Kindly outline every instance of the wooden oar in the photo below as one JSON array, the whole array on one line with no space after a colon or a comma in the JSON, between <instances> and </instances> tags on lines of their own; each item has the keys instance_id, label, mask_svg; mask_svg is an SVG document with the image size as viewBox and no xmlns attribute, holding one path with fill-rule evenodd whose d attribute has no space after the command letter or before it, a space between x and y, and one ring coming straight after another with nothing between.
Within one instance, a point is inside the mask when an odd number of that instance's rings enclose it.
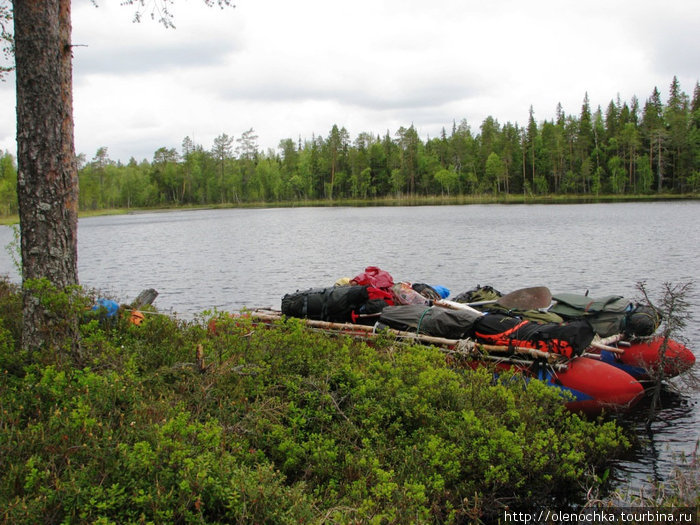
<instances>
[{"instance_id":1,"label":"wooden oar","mask_svg":"<svg viewBox=\"0 0 700 525\"><path fill-rule=\"evenodd\" d=\"M497 299L467 303L459 303L447 301L445 306L456 308L461 308L457 305L464 305L470 307L495 304L511 310L536 310L548 308L552 302L552 295L549 289L543 286L520 288ZM440 304L436 301L435 304Z\"/></svg>"},{"instance_id":2,"label":"wooden oar","mask_svg":"<svg viewBox=\"0 0 700 525\"><path fill-rule=\"evenodd\" d=\"M552 299L552 295L549 289L544 286L538 286L519 289L503 296L496 300L495 303L508 309L529 310L535 310L547 308L551 305Z\"/></svg>"}]
</instances>

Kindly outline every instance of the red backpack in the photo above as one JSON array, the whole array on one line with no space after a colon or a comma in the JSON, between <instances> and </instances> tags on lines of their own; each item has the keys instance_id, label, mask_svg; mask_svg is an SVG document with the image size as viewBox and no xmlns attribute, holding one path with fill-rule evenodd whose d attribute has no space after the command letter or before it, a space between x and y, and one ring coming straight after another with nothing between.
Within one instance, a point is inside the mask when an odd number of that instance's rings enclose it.
<instances>
[{"instance_id":1,"label":"red backpack","mask_svg":"<svg viewBox=\"0 0 700 525\"><path fill-rule=\"evenodd\" d=\"M365 272L351 279L358 285L370 286L374 288L385 289L390 289L394 284L393 278L389 273L374 266L365 267Z\"/></svg>"}]
</instances>

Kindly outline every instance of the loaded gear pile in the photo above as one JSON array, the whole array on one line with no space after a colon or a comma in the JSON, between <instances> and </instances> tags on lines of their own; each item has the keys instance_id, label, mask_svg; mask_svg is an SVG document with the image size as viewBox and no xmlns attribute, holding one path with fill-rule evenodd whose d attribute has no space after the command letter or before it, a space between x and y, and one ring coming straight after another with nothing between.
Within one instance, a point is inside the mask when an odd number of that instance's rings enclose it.
<instances>
[{"instance_id":1,"label":"loaded gear pile","mask_svg":"<svg viewBox=\"0 0 700 525\"><path fill-rule=\"evenodd\" d=\"M663 318L654 308L617 295L592 298L587 294L561 293L553 295L547 287L541 286L520 289L504 294L491 286L479 286L450 298L450 291L443 286L395 280L390 273L376 266L369 266L353 278L342 277L332 286L306 289L283 295L280 311L259 309L245 314L266 326L290 318L300 318L311 329L357 337L370 341L378 334L393 335L397 340L435 346L473 367L491 363L498 370L507 369L522 372L526 380L538 379L563 391L570 410L593 414L606 410L627 410L637 403L644 393L644 384L652 378L669 378L684 372L694 365L695 355L682 344L655 334Z\"/></svg>"}]
</instances>

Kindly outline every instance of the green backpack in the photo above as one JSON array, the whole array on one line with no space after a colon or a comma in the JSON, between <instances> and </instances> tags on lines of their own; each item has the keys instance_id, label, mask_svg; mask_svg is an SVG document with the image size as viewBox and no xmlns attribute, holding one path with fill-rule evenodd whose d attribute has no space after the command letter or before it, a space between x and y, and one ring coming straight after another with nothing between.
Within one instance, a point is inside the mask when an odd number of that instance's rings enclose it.
<instances>
[{"instance_id":1,"label":"green backpack","mask_svg":"<svg viewBox=\"0 0 700 525\"><path fill-rule=\"evenodd\" d=\"M586 295L567 293L563 293L552 296L555 303L549 310L567 320L587 319L597 334L604 337L624 332L626 315L635 307L630 300L618 295L611 295L596 299Z\"/></svg>"}]
</instances>

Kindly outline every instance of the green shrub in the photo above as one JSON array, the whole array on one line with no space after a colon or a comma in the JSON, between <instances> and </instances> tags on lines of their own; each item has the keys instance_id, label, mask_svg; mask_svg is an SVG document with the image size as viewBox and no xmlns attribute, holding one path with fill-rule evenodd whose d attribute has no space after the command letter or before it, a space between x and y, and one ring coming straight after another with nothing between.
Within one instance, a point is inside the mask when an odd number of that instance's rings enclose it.
<instances>
[{"instance_id":1,"label":"green shrub","mask_svg":"<svg viewBox=\"0 0 700 525\"><path fill-rule=\"evenodd\" d=\"M565 410L559 392L535 381L525 386L516 376L495 383L489 370L470 371L447 368L444 357L438 350L421 347L373 347L344 338L335 339L306 331L294 320L281 329L256 332L230 352L231 358L256 364L257 376L230 378L213 386L212 398L231 398L238 424L253 446L263 451L290 480L305 481L323 501L334 500L352 509L360 502L363 514L372 515L391 509L385 518L412 521L426 512L443 521L471 509L463 508L464 498L474 494L493 505L500 501L536 504L574 496L591 466L602 464L629 444L614 423L599 424L583 420Z\"/></svg>"},{"instance_id":2,"label":"green shrub","mask_svg":"<svg viewBox=\"0 0 700 525\"><path fill-rule=\"evenodd\" d=\"M587 421L565 411L559 392L536 381L526 383L517 375L503 375L498 382L487 368L472 370L446 363L444 355L434 348L398 345L386 337L373 344L311 331L294 319L271 328L258 327L245 317L215 316L216 330L202 321L186 323L153 313L138 327L121 318L107 324L88 314L82 319L80 360L16 357L12 331L0 329L0 522L17 523L457 523L498 511L503 504L532 506L574 501L583 495L582 485L598 483L590 473L629 446L621 430L612 422Z\"/></svg>"},{"instance_id":3,"label":"green shrub","mask_svg":"<svg viewBox=\"0 0 700 525\"><path fill-rule=\"evenodd\" d=\"M4 327L8 330L14 341L19 341L21 336L21 330L22 316L21 312L22 306L21 294L18 286L10 282L6 276L0 278L0 318L3 322Z\"/></svg>"}]
</instances>

